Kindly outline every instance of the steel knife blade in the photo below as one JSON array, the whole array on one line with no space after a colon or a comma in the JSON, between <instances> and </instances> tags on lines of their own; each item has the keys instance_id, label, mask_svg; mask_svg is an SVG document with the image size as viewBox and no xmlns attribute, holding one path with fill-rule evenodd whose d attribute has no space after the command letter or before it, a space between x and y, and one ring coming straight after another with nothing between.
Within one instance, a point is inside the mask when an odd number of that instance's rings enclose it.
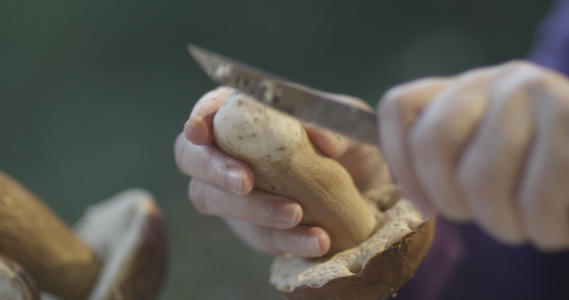
<instances>
[{"instance_id":1,"label":"steel knife blade","mask_svg":"<svg viewBox=\"0 0 569 300\"><path fill-rule=\"evenodd\" d=\"M332 95L295 83L284 80L234 60L197 46L190 44L187 49L191 55L210 78L218 84L226 85L234 88L269 106L291 115L295 117L368 144L378 146L378 140L376 116L373 112L364 110L335 100Z\"/></svg>"}]
</instances>

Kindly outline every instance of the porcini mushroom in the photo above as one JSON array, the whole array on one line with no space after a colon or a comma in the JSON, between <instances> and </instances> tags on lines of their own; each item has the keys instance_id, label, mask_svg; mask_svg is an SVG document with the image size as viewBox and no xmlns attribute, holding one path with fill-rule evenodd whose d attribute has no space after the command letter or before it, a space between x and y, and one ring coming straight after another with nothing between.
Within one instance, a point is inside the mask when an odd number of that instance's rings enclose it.
<instances>
[{"instance_id":1,"label":"porcini mushroom","mask_svg":"<svg viewBox=\"0 0 569 300\"><path fill-rule=\"evenodd\" d=\"M113 197L89 208L84 217L77 222L75 228L80 238L102 259L104 263L96 285L90 293L89 300L107 300L114 299L151 300L157 297L165 275L167 259L166 244L166 236L161 211L149 193L141 189L132 189L124 191Z\"/></svg>"},{"instance_id":2,"label":"porcini mushroom","mask_svg":"<svg viewBox=\"0 0 569 300\"><path fill-rule=\"evenodd\" d=\"M315 225L324 228L331 236L331 249L327 256L315 260L301 258L288 254L278 255L272 265L270 282L287 299L381 299L390 297L411 277L429 248L433 238L434 222L422 217L412 204L399 197L396 188L377 187L384 193L362 195L345 169L336 161L325 156L309 139L301 122L292 117L266 106L242 93L234 92L226 100L214 117L214 131L216 142L223 151L248 163L254 169L256 186L262 190L298 200L303 208L304 214L301 224Z\"/></svg>"},{"instance_id":3,"label":"porcini mushroom","mask_svg":"<svg viewBox=\"0 0 569 300\"><path fill-rule=\"evenodd\" d=\"M42 201L16 181L0 171L0 254L22 265L31 275L41 289L65 299L85 299L96 280L102 263L92 250L77 238L70 228L51 211Z\"/></svg>"},{"instance_id":4,"label":"porcini mushroom","mask_svg":"<svg viewBox=\"0 0 569 300\"><path fill-rule=\"evenodd\" d=\"M11 300L40 300L39 292L35 283L29 274L19 265L13 261L3 257L0 257L0 299Z\"/></svg>"},{"instance_id":5,"label":"porcini mushroom","mask_svg":"<svg viewBox=\"0 0 569 300\"><path fill-rule=\"evenodd\" d=\"M356 246L369 237L376 228L377 222L373 212L358 191L346 170L336 161L323 155L310 141L302 124L295 119L268 107L238 92L233 92L218 111L214 119L214 131L216 142L223 151L250 164L255 173L255 184L259 189L300 201L304 211L303 224L317 225L327 230L331 238L330 254Z\"/></svg>"},{"instance_id":6,"label":"porcini mushroom","mask_svg":"<svg viewBox=\"0 0 569 300\"><path fill-rule=\"evenodd\" d=\"M162 284L166 265L166 235L160 210L150 194L142 190L128 190L108 200L88 208L86 215L78 222L76 229L79 237L45 205L42 201L12 178L0 172L0 253L22 265L34 279L41 290L65 300L155 299Z\"/></svg>"}]
</instances>

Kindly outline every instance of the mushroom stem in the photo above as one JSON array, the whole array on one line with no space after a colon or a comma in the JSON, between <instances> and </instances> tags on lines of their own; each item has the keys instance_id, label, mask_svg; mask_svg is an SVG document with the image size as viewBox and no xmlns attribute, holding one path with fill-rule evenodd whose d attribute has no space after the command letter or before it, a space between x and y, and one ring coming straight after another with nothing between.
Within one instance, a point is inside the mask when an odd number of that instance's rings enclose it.
<instances>
[{"instance_id":1,"label":"mushroom stem","mask_svg":"<svg viewBox=\"0 0 569 300\"><path fill-rule=\"evenodd\" d=\"M41 300L39 292L34 281L28 273L21 266L7 258L0 256L0 299L21 300Z\"/></svg>"},{"instance_id":2,"label":"mushroom stem","mask_svg":"<svg viewBox=\"0 0 569 300\"><path fill-rule=\"evenodd\" d=\"M0 254L18 262L30 273L40 288L65 300L73 300L86 299L98 276L101 265L101 261L88 246L83 243L64 222L60 219L40 200L36 196L7 175L0 171Z\"/></svg>"},{"instance_id":3,"label":"mushroom stem","mask_svg":"<svg viewBox=\"0 0 569 300\"><path fill-rule=\"evenodd\" d=\"M310 140L301 122L294 118L264 105L243 94L234 92L228 98L216 114L214 120L214 131L216 142L223 151L248 163L255 171L255 184L261 190L299 201L304 211L302 224L320 226L328 232L331 238L331 246L327 256L355 246L369 237L374 231L377 222L376 217L357 189L349 173L336 161L324 155Z\"/></svg>"}]
</instances>

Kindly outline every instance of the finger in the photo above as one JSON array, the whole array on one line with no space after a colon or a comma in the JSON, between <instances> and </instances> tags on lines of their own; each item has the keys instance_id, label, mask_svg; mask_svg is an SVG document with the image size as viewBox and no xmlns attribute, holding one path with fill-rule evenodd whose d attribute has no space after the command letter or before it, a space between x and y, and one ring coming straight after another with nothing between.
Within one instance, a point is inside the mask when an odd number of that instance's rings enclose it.
<instances>
[{"instance_id":1,"label":"finger","mask_svg":"<svg viewBox=\"0 0 569 300\"><path fill-rule=\"evenodd\" d=\"M413 165L411 164L410 153L407 144L407 135L409 129L424 108L443 89L450 83L450 79L438 78L429 78L398 86L389 90L382 98L379 103L377 112L379 123L379 129L381 149L396 181L402 186L404 194L416 204L424 214L429 215L435 212L434 206L428 200L417 178Z\"/></svg>"},{"instance_id":2,"label":"finger","mask_svg":"<svg viewBox=\"0 0 569 300\"><path fill-rule=\"evenodd\" d=\"M289 253L302 257L310 258L322 256L327 252L330 246L330 239L328 234L320 227L304 226L298 226L288 230L278 229L260 226L245 222L233 220L226 220L232 230L244 240L249 246L262 252L274 254L282 252Z\"/></svg>"},{"instance_id":3,"label":"finger","mask_svg":"<svg viewBox=\"0 0 569 300\"><path fill-rule=\"evenodd\" d=\"M566 249L569 247L569 121L569 97L569 82L557 75L551 74L538 79L536 83L544 86L538 89L531 90L532 98L540 100L534 102L537 122L537 126L526 174L520 185L520 198L521 214L524 221L525 229L531 241L542 250L551 251Z\"/></svg>"},{"instance_id":4,"label":"finger","mask_svg":"<svg viewBox=\"0 0 569 300\"><path fill-rule=\"evenodd\" d=\"M531 115L531 97L518 87L525 85L520 81L519 70L511 65L506 65L498 69L499 73L492 81L490 89L488 108L477 131L474 135L457 166L457 179L462 192L476 220L491 235L503 242L516 244L525 241L525 235L521 227L516 199L517 183L523 171L524 164L531 142L533 132L533 123Z\"/></svg>"},{"instance_id":5,"label":"finger","mask_svg":"<svg viewBox=\"0 0 569 300\"><path fill-rule=\"evenodd\" d=\"M233 89L226 87L220 87L215 90L209 92L200 98L195 105L188 120L184 126L184 133L187 139L197 145L204 145L210 143L213 139L213 117Z\"/></svg>"},{"instance_id":6,"label":"finger","mask_svg":"<svg viewBox=\"0 0 569 300\"><path fill-rule=\"evenodd\" d=\"M384 161L378 147L373 145L356 142L352 142L344 154L336 159L348 172L351 176L357 188L362 192L372 189L377 188L382 185L387 184L391 186L393 182L387 165Z\"/></svg>"},{"instance_id":7,"label":"finger","mask_svg":"<svg viewBox=\"0 0 569 300\"><path fill-rule=\"evenodd\" d=\"M215 143L202 146L198 146L187 140L184 134L180 134L177 139L174 147L176 162L179 169L183 173L211 185L243 195L248 193L253 189L254 183L254 176L253 171L249 165L228 155L221 151Z\"/></svg>"},{"instance_id":8,"label":"finger","mask_svg":"<svg viewBox=\"0 0 569 300\"><path fill-rule=\"evenodd\" d=\"M326 155L337 160L349 172L357 187L361 191L365 191L373 187L376 187L383 183L391 182L390 174L376 145L370 145L359 142L328 130L317 127L315 124L307 123L305 128L310 138ZM373 111L371 107L363 100L350 96L334 94L328 94L326 98L365 110L369 111Z\"/></svg>"},{"instance_id":9,"label":"finger","mask_svg":"<svg viewBox=\"0 0 569 300\"><path fill-rule=\"evenodd\" d=\"M441 214L450 219L458 221L468 221L471 217L470 211L456 184L455 175L455 168L460 155L478 124L483 114L487 102L486 87L495 70L488 68L468 72L456 78L444 91L440 92L424 110L409 131L408 140L411 159L415 169L419 183L426 195L428 201L432 203Z\"/></svg>"},{"instance_id":10,"label":"finger","mask_svg":"<svg viewBox=\"0 0 569 300\"><path fill-rule=\"evenodd\" d=\"M296 202L282 197L256 190L246 195L238 195L222 190L198 180L194 179L190 182L189 192L190 200L201 214L214 215L224 218L235 219L275 228L288 229L293 227L299 224L302 218L302 210L300 205Z\"/></svg>"},{"instance_id":11,"label":"finger","mask_svg":"<svg viewBox=\"0 0 569 300\"><path fill-rule=\"evenodd\" d=\"M377 146L370 145L354 141L339 134L326 130L320 128L312 124L308 123L305 128L311 140L328 156L335 159L348 171L357 187L360 191L364 191L370 188L376 187L382 183L391 183L391 179L386 164L385 164Z\"/></svg>"},{"instance_id":12,"label":"finger","mask_svg":"<svg viewBox=\"0 0 569 300\"><path fill-rule=\"evenodd\" d=\"M305 123L304 127L309 137L316 146L327 156L332 158L336 158L340 156L345 153L349 146L350 142L348 139L341 135L331 131L323 129L314 124L310 123Z\"/></svg>"},{"instance_id":13,"label":"finger","mask_svg":"<svg viewBox=\"0 0 569 300\"><path fill-rule=\"evenodd\" d=\"M353 141L337 133L319 127L315 124L311 123L306 123L305 128L310 138L316 145L322 151L331 158L337 158L344 154L348 149L350 145L354 143ZM364 101L355 97L337 94L325 94L325 97L334 101L342 103L362 109L370 111L373 111L369 105Z\"/></svg>"}]
</instances>

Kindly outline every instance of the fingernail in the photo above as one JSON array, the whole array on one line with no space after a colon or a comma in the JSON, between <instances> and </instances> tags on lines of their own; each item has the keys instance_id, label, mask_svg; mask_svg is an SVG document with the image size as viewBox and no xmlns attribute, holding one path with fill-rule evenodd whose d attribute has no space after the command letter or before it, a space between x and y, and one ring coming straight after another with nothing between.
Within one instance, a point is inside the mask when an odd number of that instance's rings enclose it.
<instances>
[{"instance_id":1,"label":"fingernail","mask_svg":"<svg viewBox=\"0 0 569 300\"><path fill-rule=\"evenodd\" d=\"M286 225L291 226L296 223L297 217L300 213L300 205L296 203L286 203L280 202L282 203L276 203L272 208L271 214L274 219Z\"/></svg>"},{"instance_id":2,"label":"fingernail","mask_svg":"<svg viewBox=\"0 0 569 300\"><path fill-rule=\"evenodd\" d=\"M242 171L235 167L231 167L225 170L225 184L227 188L233 192L240 194L241 194L242 184L243 181L242 176Z\"/></svg>"},{"instance_id":3,"label":"fingernail","mask_svg":"<svg viewBox=\"0 0 569 300\"><path fill-rule=\"evenodd\" d=\"M197 145L203 145L209 143L211 138L208 133L208 129L202 117L193 116L185 123L184 130L187 139L193 143Z\"/></svg>"},{"instance_id":4,"label":"fingernail","mask_svg":"<svg viewBox=\"0 0 569 300\"><path fill-rule=\"evenodd\" d=\"M311 236L306 239L304 243L306 247L306 248L311 254L316 255L320 255L321 251L321 249L319 241L318 236Z\"/></svg>"}]
</instances>

